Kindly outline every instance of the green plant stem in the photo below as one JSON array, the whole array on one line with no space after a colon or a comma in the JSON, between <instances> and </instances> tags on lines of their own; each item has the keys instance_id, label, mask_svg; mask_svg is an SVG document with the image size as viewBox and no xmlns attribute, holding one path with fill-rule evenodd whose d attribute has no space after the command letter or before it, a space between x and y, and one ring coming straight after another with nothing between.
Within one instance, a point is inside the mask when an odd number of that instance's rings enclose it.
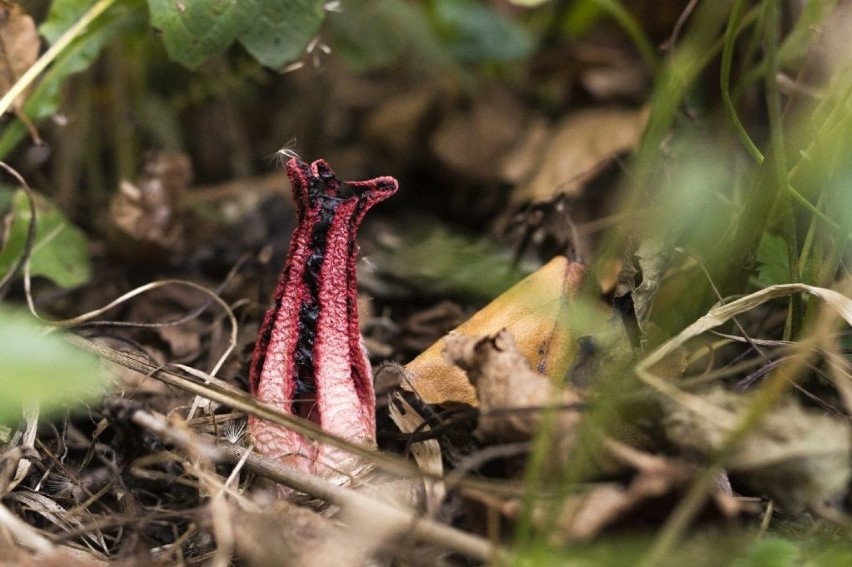
<instances>
[{"instance_id":1,"label":"green plant stem","mask_svg":"<svg viewBox=\"0 0 852 567\"><path fill-rule=\"evenodd\" d=\"M748 152L757 163L762 163L763 155L751 139L738 117L730 92L730 78L733 53L746 5L746 0L735 0L729 17L724 39L721 62L720 83L723 106L738 136Z\"/></svg>"},{"instance_id":2,"label":"green plant stem","mask_svg":"<svg viewBox=\"0 0 852 567\"><path fill-rule=\"evenodd\" d=\"M730 14L723 44L720 78L722 100L726 113L743 145L757 164L763 164L764 156L745 129L737 114L730 88L730 76L736 37L746 26L754 22L760 11L754 10L744 13L746 0L736 0ZM828 217L799 192L788 182L786 186L786 191L791 197L812 214L835 230L839 227L833 220ZM756 69L766 73L767 62L763 61ZM796 168L802 161L801 159L791 171L791 177ZM715 56L715 50L712 50L710 56Z\"/></svg>"},{"instance_id":3,"label":"green plant stem","mask_svg":"<svg viewBox=\"0 0 852 567\"><path fill-rule=\"evenodd\" d=\"M692 18L692 22L683 38L673 50L656 75L654 90L650 104L649 119L633 157L627 184L623 189L619 208L623 211L641 211L643 203L647 201L647 188L652 186L653 173L659 162L661 147L671 128L678 110L687 92L706 64L713 60L706 55L712 50L721 48L718 35L730 0L721 0L716 3L700 3ZM612 258L620 257L623 252L623 243L612 233L600 246L596 258L594 271L601 272Z\"/></svg>"},{"instance_id":4,"label":"green plant stem","mask_svg":"<svg viewBox=\"0 0 852 567\"><path fill-rule=\"evenodd\" d=\"M769 124L769 149L771 173L770 178L775 187L773 192L777 195L777 204L783 217L784 240L787 245L790 282L796 283L800 282L798 241L794 217L787 189L788 183L788 174L784 136L784 127L781 100L777 79L780 70L778 56L780 41L780 14L777 3L773 0L767 0L765 4L765 20L764 25L766 61L766 74L764 78ZM787 324L785 330L785 339L789 340L798 335L802 320L802 303L800 295L792 295L790 299Z\"/></svg>"},{"instance_id":5,"label":"green plant stem","mask_svg":"<svg viewBox=\"0 0 852 567\"><path fill-rule=\"evenodd\" d=\"M700 59L700 68L705 68L713 62L724 47L725 43L725 37L719 37L704 54L703 58ZM758 8L753 8L746 13L740 20L736 33L738 35L747 28L751 26L758 19L760 12Z\"/></svg>"},{"instance_id":6,"label":"green plant stem","mask_svg":"<svg viewBox=\"0 0 852 567\"><path fill-rule=\"evenodd\" d=\"M810 259L816 240L817 223L815 218L811 220L808 226L799 256L798 265L798 269L800 274L806 270L808 260ZM821 192L817 204L817 208L824 206L824 194ZM818 285L822 285L818 280L814 280Z\"/></svg>"},{"instance_id":7,"label":"green plant stem","mask_svg":"<svg viewBox=\"0 0 852 567\"><path fill-rule=\"evenodd\" d=\"M115 0L99 0L44 53L12 86L8 92L0 99L0 115L4 114L10 106L57 57L70 43L82 34L89 25L115 2Z\"/></svg>"},{"instance_id":8,"label":"green plant stem","mask_svg":"<svg viewBox=\"0 0 852 567\"><path fill-rule=\"evenodd\" d=\"M830 252L821 267L820 273L815 276L817 285L824 287L830 287L835 278L842 261L844 253L850 241L850 222L847 221L841 228L834 241ZM848 220L849 215L845 216Z\"/></svg>"}]
</instances>

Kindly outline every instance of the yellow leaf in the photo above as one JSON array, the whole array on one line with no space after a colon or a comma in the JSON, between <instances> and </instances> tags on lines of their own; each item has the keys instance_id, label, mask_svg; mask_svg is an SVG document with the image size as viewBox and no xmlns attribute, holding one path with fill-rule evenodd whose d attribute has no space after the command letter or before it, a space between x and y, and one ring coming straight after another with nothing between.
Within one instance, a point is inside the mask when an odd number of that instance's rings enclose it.
<instances>
[{"instance_id":1,"label":"yellow leaf","mask_svg":"<svg viewBox=\"0 0 852 567\"><path fill-rule=\"evenodd\" d=\"M578 351L576 337L570 337L569 315L586 272L586 266L557 257L501 295L450 333L476 337L493 334L502 329L507 329L513 336L520 350L529 360L532 367L540 373L561 379L569 369ZM442 355L446 341L442 338L404 367L412 388L427 404L458 403L477 405L475 390L462 370L447 363Z\"/></svg>"}]
</instances>

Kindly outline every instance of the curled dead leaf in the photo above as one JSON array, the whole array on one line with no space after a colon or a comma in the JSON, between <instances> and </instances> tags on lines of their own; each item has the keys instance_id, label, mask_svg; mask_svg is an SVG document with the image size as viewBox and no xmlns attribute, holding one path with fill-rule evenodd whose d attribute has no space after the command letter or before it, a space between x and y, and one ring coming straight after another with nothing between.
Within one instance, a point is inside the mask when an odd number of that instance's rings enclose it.
<instances>
[{"instance_id":1,"label":"curled dead leaf","mask_svg":"<svg viewBox=\"0 0 852 567\"><path fill-rule=\"evenodd\" d=\"M30 68L37 59L40 46L40 40L33 19L17 4L4 0L0 4L0 95L5 94L26 70ZM26 97L25 93L13 101L13 107L16 111L20 109Z\"/></svg>"},{"instance_id":2,"label":"curled dead leaf","mask_svg":"<svg viewBox=\"0 0 852 567\"><path fill-rule=\"evenodd\" d=\"M0 96L9 93L27 71L37 60L41 43L33 19L16 3L6 0L0 0ZM9 106L4 106L0 113L4 113L10 107L29 131L32 142L37 146L42 146L42 140L36 127L22 109L31 88L22 89Z\"/></svg>"},{"instance_id":3,"label":"curled dead leaf","mask_svg":"<svg viewBox=\"0 0 852 567\"><path fill-rule=\"evenodd\" d=\"M190 161L186 154L162 152L154 154L147 160L143 171L136 183L122 181L120 189L110 201L110 245L116 252L136 258L143 257L159 257L166 251L172 251L181 247L183 230L179 208L181 196L192 179L192 169Z\"/></svg>"},{"instance_id":4,"label":"curled dead leaf","mask_svg":"<svg viewBox=\"0 0 852 567\"><path fill-rule=\"evenodd\" d=\"M850 446L852 435L848 423L817 412L805 410L790 398L767 414L735 449L726 463L727 469L742 479L757 491L775 499L788 510L796 511L834 498L845 489L850 479ZM715 455L726 443L732 430L741 420L753 402L750 396L730 392L721 388L714 388L701 397L714 410L711 416L695 407L664 398L663 405L665 413L663 424L667 437L686 453L707 456Z\"/></svg>"},{"instance_id":5,"label":"curled dead leaf","mask_svg":"<svg viewBox=\"0 0 852 567\"><path fill-rule=\"evenodd\" d=\"M511 334L504 330L492 336L480 339L458 335L446 336L445 358L464 369L477 392L480 410L479 424L476 433L485 440L504 441L528 440L535 434L546 412L546 408L556 407L558 412L556 422L553 426L563 442L571 437L580 419L580 405L583 401L580 393L568 388L561 389L555 386L548 377L532 370L526 357L520 351Z\"/></svg>"},{"instance_id":6,"label":"curled dead leaf","mask_svg":"<svg viewBox=\"0 0 852 567\"><path fill-rule=\"evenodd\" d=\"M558 256L501 295L449 334L479 337L493 334L502 329L507 329L513 336L519 350L539 373L562 378L570 367L579 349L575 339L569 332L569 311L574 304L586 272L585 266ZM446 336L434 344L405 366L409 380L406 386L414 390L428 404L459 403L477 406L476 392L463 371L442 358Z\"/></svg>"}]
</instances>

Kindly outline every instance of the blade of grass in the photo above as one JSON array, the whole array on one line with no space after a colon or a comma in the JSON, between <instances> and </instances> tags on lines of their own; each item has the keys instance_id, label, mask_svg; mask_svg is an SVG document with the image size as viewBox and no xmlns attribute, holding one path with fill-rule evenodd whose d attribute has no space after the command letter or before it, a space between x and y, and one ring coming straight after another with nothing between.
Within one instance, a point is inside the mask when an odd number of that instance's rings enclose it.
<instances>
[{"instance_id":1,"label":"blade of grass","mask_svg":"<svg viewBox=\"0 0 852 567\"><path fill-rule=\"evenodd\" d=\"M781 212L784 240L787 245L788 263L790 267L790 283L800 282L798 250L798 241L794 216L786 188L788 184L788 174L781 100L777 78L780 71L778 55L780 40L781 15L776 2L770 0L765 3L765 23L764 27L766 62L766 74L764 78L769 126L769 145L770 165L772 173L770 178L775 187L774 192L778 197L778 204ZM797 293L790 297L787 323L785 327L785 340L790 340L798 335L802 320L802 305L801 298Z\"/></svg>"},{"instance_id":2,"label":"blade of grass","mask_svg":"<svg viewBox=\"0 0 852 567\"><path fill-rule=\"evenodd\" d=\"M746 7L746 0L735 0L729 17L724 39L721 62L720 83L723 106L740 140L754 160L760 164L763 160L763 155L751 139L739 118L730 93L730 79L734 48L736 44L736 38L740 31L740 27Z\"/></svg>"}]
</instances>

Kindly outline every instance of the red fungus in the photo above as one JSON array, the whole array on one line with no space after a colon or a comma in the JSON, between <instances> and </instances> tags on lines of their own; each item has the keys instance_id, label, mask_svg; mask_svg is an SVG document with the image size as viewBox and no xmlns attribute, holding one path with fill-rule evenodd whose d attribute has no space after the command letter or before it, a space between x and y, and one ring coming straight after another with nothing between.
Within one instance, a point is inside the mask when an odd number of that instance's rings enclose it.
<instances>
[{"instance_id":1,"label":"red fungus","mask_svg":"<svg viewBox=\"0 0 852 567\"><path fill-rule=\"evenodd\" d=\"M272 308L266 313L256 344L250 369L249 384L252 395L284 412L297 415L315 422L327 432L354 442L371 446L375 444L375 402L371 368L359 332L357 300L356 259L358 251L355 236L367 210L396 192L398 185L393 177L381 177L367 181L341 183L325 161L318 160L309 165L297 158L291 158L286 167L293 190L298 218ZM250 416L249 427L260 453L310 473L351 473L356 463L346 452L324 444L313 442L287 428Z\"/></svg>"}]
</instances>

